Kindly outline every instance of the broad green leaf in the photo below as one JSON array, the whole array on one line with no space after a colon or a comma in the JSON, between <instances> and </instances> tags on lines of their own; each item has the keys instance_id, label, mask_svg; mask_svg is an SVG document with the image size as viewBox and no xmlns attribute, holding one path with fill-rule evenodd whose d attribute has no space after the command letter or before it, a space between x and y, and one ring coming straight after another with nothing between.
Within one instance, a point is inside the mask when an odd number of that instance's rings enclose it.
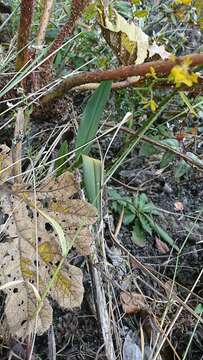
<instances>
[{"instance_id":1,"label":"broad green leaf","mask_svg":"<svg viewBox=\"0 0 203 360\"><path fill-rule=\"evenodd\" d=\"M57 173L57 176L59 176L66 170L67 166L66 162L67 158L68 150L68 143L66 139L61 145L56 158L55 168Z\"/></svg>"},{"instance_id":2,"label":"broad green leaf","mask_svg":"<svg viewBox=\"0 0 203 360\"><path fill-rule=\"evenodd\" d=\"M80 147L88 143L95 138L99 125L100 120L105 106L109 98L111 90L112 81L103 81L100 85L95 91L93 95L89 99L83 114L82 117L76 140L76 154L78 158L81 155L86 155L90 152L91 144L90 144L77 150Z\"/></svg>"},{"instance_id":3,"label":"broad green leaf","mask_svg":"<svg viewBox=\"0 0 203 360\"><path fill-rule=\"evenodd\" d=\"M201 159L196 155L194 153L188 152L185 154L195 162L198 164L196 165L202 165L203 167L203 163L202 159Z\"/></svg>"},{"instance_id":4,"label":"broad green leaf","mask_svg":"<svg viewBox=\"0 0 203 360\"><path fill-rule=\"evenodd\" d=\"M101 161L98 160L87 156L83 154L82 159L83 163L84 179L85 188L87 195L88 200L97 208L100 213L101 207L101 184L102 170L102 166Z\"/></svg>"},{"instance_id":5,"label":"broad green leaf","mask_svg":"<svg viewBox=\"0 0 203 360\"><path fill-rule=\"evenodd\" d=\"M188 174L188 172L191 168L191 166L183 160L181 160L177 165L175 171L175 179L178 180L184 175Z\"/></svg>"},{"instance_id":6,"label":"broad green leaf","mask_svg":"<svg viewBox=\"0 0 203 360\"><path fill-rule=\"evenodd\" d=\"M164 153L160 162L160 168L163 168L167 166L175 159L175 155L170 152L169 153L168 151Z\"/></svg>"},{"instance_id":7,"label":"broad green leaf","mask_svg":"<svg viewBox=\"0 0 203 360\"><path fill-rule=\"evenodd\" d=\"M157 149L151 144L147 143L144 143L140 148L139 152L139 156L149 156L157 153Z\"/></svg>"},{"instance_id":8,"label":"broad green leaf","mask_svg":"<svg viewBox=\"0 0 203 360\"><path fill-rule=\"evenodd\" d=\"M171 138L173 139L165 139L160 141L161 143L169 146L173 148L173 149L177 149L179 148L179 144L178 140Z\"/></svg>"},{"instance_id":9,"label":"broad green leaf","mask_svg":"<svg viewBox=\"0 0 203 360\"><path fill-rule=\"evenodd\" d=\"M138 219L136 219L134 223L132 234L132 239L134 243L138 246L143 247L146 245L146 238L144 232L140 223Z\"/></svg>"}]
</instances>

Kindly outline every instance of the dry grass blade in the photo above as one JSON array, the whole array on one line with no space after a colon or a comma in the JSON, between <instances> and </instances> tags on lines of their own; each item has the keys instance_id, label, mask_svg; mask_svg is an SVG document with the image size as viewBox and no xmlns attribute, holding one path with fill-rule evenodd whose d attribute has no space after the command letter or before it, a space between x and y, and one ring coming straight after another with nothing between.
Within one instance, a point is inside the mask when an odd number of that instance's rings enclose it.
<instances>
[{"instance_id":1,"label":"dry grass blade","mask_svg":"<svg viewBox=\"0 0 203 360\"><path fill-rule=\"evenodd\" d=\"M43 43L45 37L46 31L51 13L53 5L53 0L47 0L43 2L41 6L42 7L41 12L42 12L41 15L39 31L38 32L36 42L37 47L40 47Z\"/></svg>"}]
</instances>

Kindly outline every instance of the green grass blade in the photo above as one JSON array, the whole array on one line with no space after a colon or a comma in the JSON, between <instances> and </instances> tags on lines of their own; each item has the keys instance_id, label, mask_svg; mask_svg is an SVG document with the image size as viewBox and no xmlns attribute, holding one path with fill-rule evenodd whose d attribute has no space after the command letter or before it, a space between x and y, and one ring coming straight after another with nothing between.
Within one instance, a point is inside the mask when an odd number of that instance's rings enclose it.
<instances>
[{"instance_id":1,"label":"green grass blade","mask_svg":"<svg viewBox=\"0 0 203 360\"><path fill-rule=\"evenodd\" d=\"M69 239L66 239L64 233L64 232L61 226L55 219L51 217L44 211L38 208L37 207L37 211L50 223L57 234L59 238L59 242L61 247L62 252L62 256L68 255L67 254L67 249L69 248L68 243L70 244L70 243Z\"/></svg>"},{"instance_id":2,"label":"green grass blade","mask_svg":"<svg viewBox=\"0 0 203 360\"><path fill-rule=\"evenodd\" d=\"M102 166L102 165L101 161L87 156L83 154L82 159L83 163L84 179L85 188L87 196L89 202L93 204L98 210L100 213L101 205L101 199L100 195L101 189Z\"/></svg>"},{"instance_id":3,"label":"green grass blade","mask_svg":"<svg viewBox=\"0 0 203 360\"><path fill-rule=\"evenodd\" d=\"M174 249L178 251L180 250L178 246L176 245L174 241L171 237L163 228L158 225L159 224L154 223L154 225L152 225L154 229L158 235L159 236L167 243L174 248Z\"/></svg>"},{"instance_id":4,"label":"green grass blade","mask_svg":"<svg viewBox=\"0 0 203 360\"><path fill-rule=\"evenodd\" d=\"M96 135L99 126L99 122L105 106L109 98L110 93L112 84L112 81L103 81L100 85L89 99L83 114L77 136L76 143L76 148L84 145L93 139ZM82 153L87 155L92 145L87 146L80 149L76 152L78 158Z\"/></svg>"},{"instance_id":5,"label":"green grass blade","mask_svg":"<svg viewBox=\"0 0 203 360\"><path fill-rule=\"evenodd\" d=\"M61 145L58 151L57 157L56 158L55 167L57 175L58 176L59 176L67 169L68 149L68 143L66 139Z\"/></svg>"}]
</instances>

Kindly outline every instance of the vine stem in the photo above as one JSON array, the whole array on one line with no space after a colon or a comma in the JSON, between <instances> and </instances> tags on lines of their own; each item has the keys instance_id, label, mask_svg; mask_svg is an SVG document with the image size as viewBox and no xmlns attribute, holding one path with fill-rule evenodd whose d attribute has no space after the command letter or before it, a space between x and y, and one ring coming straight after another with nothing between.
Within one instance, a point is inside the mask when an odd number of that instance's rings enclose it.
<instances>
[{"instance_id":1,"label":"vine stem","mask_svg":"<svg viewBox=\"0 0 203 360\"><path fill-rule=\"evenodd\" d=\"M174 65L180 64L189 57L191 60L191 68L203 64L203 53L198 54L197 53L189 55L178 57L175 60L154 61L141 64L137 65L121 66L116 69L112 69L103 71L83 72L79 74L69 77L61 81L61 82L55 89L51 91L42 98L41 102L45 105L49 103L58 98L60 98L73 88L84 84L95 83L99 83L102 81L109 80L118 81L130 78L130 77L139 76L145 77L147 73L149 73L151 67L153 67L158 77L159 76L167 76L170 72ZM129 85L131 83L129 80Z\"/></svg>"}]
</instances>

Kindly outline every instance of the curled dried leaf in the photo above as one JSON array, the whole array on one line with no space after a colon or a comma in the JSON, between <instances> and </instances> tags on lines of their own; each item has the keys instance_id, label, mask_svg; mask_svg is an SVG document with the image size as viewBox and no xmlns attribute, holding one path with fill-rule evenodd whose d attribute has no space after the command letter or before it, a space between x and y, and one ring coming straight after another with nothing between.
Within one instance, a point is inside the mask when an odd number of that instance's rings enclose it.
<instances>
[{"instance_id":1,"label":"curled dried leaf","mask_svg":"<svg viewBox=\"0 0 203 360\"><path fill-rule=\"evenodd\" d=\"M166 243L160 240L160 238L156 237L155 236L155 241L156 247L161 254L165 254L169 253L169 248Z\"/></svg>"},{"instance_id":2,"label":"curled dried leaf","mask_svg":"<svg viewBox=\"0 0 203 360\"><path fill-rule=\"evenodd\" d=\"M149 43L148 36L143 32L141 28L134 23L130 23L126 21L124 17L123 17L118 13L113 8L110 15L105 13L104 10L99 9L99 21L103 35L105 39L112 49L121 63L121 64L125 65L136 64L142 64L147 57L148 53Z\"/></svg>"},{"instance_id":3,"label":"curled dried leaf","mask_svg":"<svg viewBox=\"0 0 203 360\"><path fill-rule=\"evenodd\" d=\"M146 310L147 309L147 305L146 305L144 296L138 293L134 292L122 292L120 296L120 299L121 303L124 313L129 314L133 314L138 312L142 310Z\"/></svg>"}]
</instances>

